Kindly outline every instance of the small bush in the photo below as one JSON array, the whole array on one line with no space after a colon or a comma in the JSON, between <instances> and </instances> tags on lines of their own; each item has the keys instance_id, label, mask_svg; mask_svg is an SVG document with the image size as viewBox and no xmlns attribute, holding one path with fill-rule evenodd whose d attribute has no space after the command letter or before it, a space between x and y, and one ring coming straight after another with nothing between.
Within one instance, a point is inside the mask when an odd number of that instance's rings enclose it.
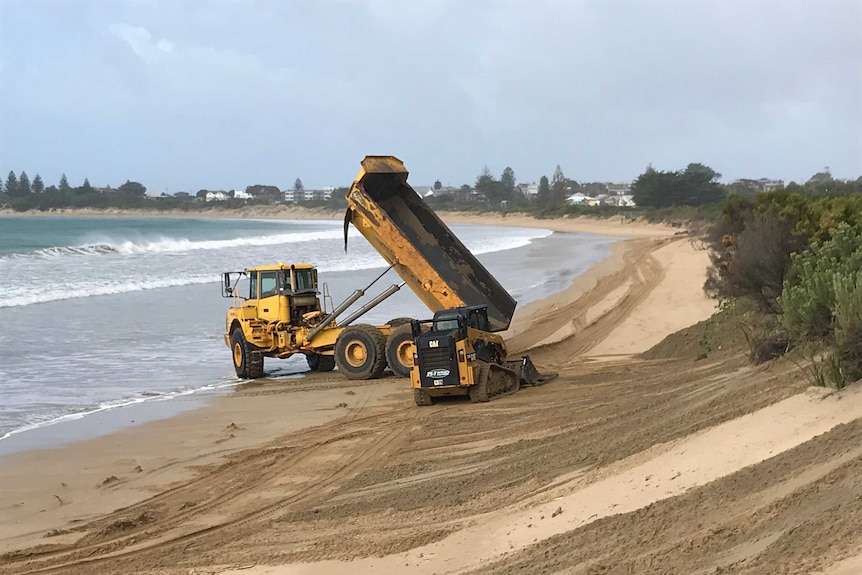
<instances>
[{"instance_id":1,"label":"small bush","mask_svg":"<svg viewBox=\"0 0 862 575\"><path fill-rule=\"evenodd\" d=\"M810 249L793 257L793 266L785 281L779 302L783 310L782 323L795 338L819 342L829 348L829 359L836 365L826 364L827 370L833 377L840 373L844 380L858 379L862 374L862 234L859 229L843 222L830 231L831 239L816 244Z\"/></svg>"},{"instance_id":2,"label":"small bush","mask_svg":"<svg viewBox=\"0 0 862 575\"><path fill-rule=\"evenodd\" d=\"M756 364L761 364L781 356L785 354L792 349L792 342L789 335L786 331L774 331L760 334L752 340L752 351L751 356Z\"/></svg>"},{"instance_id":3,"label":"small bush","mask_svg":"<svg viewBox=\"0 0 862 575\"><path fill-rule=\"evenodd\" d=\"M792 222L780 218L773 212L761 215L747 214L742 222L726 222L724 228L730 233L723 233L719 238L714 231L711 239L712 247L711 259L712 263L705 286L706 291L715 297L735 298L742 297L751 300L763 311L769 313L780 313L778 298L782 292L784 280L792 265L791 254L804 249L807 243L803 237L794 234Z\"/></svg>"}]
</instances>

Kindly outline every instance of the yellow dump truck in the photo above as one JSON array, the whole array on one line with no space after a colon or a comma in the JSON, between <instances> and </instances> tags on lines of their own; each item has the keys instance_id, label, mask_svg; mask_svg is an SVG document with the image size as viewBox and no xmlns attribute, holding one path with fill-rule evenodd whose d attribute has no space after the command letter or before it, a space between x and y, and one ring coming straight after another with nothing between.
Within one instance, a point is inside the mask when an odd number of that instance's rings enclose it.
<instances>
[{"instance_id":1,"label":"yellow dump truck","mask_svg":"<svg viewBox=\"0 0 862 575\"><path fill-rule=\"evenodd\" d=\"M357 291L329 313L321 306L316 268L308 263L280 263L224 273L224 296L233 298L234 304L227 312L224 339L231 351L237 375L242 378L262 377L264 357L286 358L298 353L304 354L311 370L328 371L336 367L349 379L367 379L380 377L387 365L398 375L408 377L414 365L414 338L409 318L397 318L384 325L352 325L355 320L407 284L432 312L472 305L486 306L490 331L503 331L509 326L517 303L407 183L408 172L401 161L391 156L367 156L361 163L362 168L346 195L348 209L344 220L345 246L347 250L347 233L351 223L384 258L402 279L404 283L393 285L349 316L339 321L339 317L372 286ZM239 294L236 284L241 277L248 278L248 292Z\"/></svg>"}]
</instances>

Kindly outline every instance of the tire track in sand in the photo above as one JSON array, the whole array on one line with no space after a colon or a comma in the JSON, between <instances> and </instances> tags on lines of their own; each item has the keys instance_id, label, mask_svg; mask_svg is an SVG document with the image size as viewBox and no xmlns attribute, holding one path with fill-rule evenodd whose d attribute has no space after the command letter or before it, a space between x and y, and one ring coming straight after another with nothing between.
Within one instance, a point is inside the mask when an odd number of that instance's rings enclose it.
<instances>
[{"instance_id":1,"label":"tire track in sand","mask_svg":"<svg viewBox=\"0 0 862 575\"><path fill-rule=\"evenodd\" d=\"M186 545L193 540L221 530L247 528L301 502L307 502L327 493L343 481L375 463L404 439L406 429L420 416L429 416L441 408L419 411L411 407L353 419L325 427L326 437L320 438L318 433L304 432L313 442L279 461L279 457L292 447L277 447L223 464L220 468L137 504L118 511L84 528L95 534L69 547L41 551L37 548L6 555L7 568L18 562L21 570L2 571L11 573L56 573L79 567L103 565L113 561L133 560L138 556L162 551L176 545ZM321 450L347 440L371 437L369 444L350 450L331 473L302 484L276 501L268 504L247 496L265 490L267 486L276 484L290 471L320 455ZM148 513L157 514L160 506L189 502L193 495L210 490L222 490L208 500L171 514L163 521L156 520L131 531L125 530L119 535L111 534L111 526ZM179 532L193 521L202 522L209 516L229 514L232 505L245 503L253 508L231 518L185 533ZM226 479L224 472L227 466L247 480L226 491L234 482ZM375 428L368 426L384 419L394 419ZM318 465L319 471L333 468Z\"/></svg>"}]
</instances>

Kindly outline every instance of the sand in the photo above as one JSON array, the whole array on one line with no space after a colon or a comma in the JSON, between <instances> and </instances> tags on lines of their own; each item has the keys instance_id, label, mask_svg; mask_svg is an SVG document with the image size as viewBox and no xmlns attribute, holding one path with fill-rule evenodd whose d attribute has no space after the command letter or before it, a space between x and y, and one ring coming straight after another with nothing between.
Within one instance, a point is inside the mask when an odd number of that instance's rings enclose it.
<instances>
[{"instance_id":1,"label":"sand","mask_svg":"<svg viewBox=\"0 0 862 575\"><path fill-rule=\"evenodd\" d=\"M614 243L611 256L577 278L567 290L519 309L507 337L513 350L528 352L540 368L561 373L554 382L481 405L458 400L416 408L404 381L394 378L351 384L333 374L314 374L293 385L262 379L204 408L56 450L28 452L0 460L0 573L267 573L615 573L851 573L858 566L862 537L862 447L862 394L857 386L838 393L811 387L800 367L788 358L754 367L738 349L696 360L686 347L697 332L675 334L681 352L648 360L637 355L669 335L709 317L716 305L701 293L708 256L676 228L579 219L550 221L505 217L505 225L535 225L568 231L600 229L607 235L632 238ZM477 220L448 215L448 222Z\"/></svg>"}]
</instances>

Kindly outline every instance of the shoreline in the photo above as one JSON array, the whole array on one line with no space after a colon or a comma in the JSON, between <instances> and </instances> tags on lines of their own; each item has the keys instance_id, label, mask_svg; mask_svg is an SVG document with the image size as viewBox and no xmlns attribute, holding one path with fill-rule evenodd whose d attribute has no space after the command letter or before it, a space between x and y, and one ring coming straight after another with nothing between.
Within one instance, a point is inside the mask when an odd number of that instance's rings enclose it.
<instances>
[{"instance_id":1,"label":"shoreline","mask_svg":"<svg viewBox=\"0 0 862 575\"><path fill-rule=\"evenodd\" d=\"M0 209L0 217L100 217L123 218L226 219L242 220L247 219L270 220L318 220L343 221L343 212L317 208L278 205L274 206L254 206L229 210L216 208L182 211L100 209L84 208L66 208L45 212L32 211L18 212L7 209ZM616 237L658 237L682 233L679 228L636 220L626 222L621 218L604 218L589 216L567 217L540 219L528 214L520 213L503 214L492 212L482 214L456 211L434 211L447 224L458 223L540 228L563 232L577 232Z\"/></svg>"},{"instance_id":2,"label":"shoreline","mask_svg":"<svg viewBox=\"0 0 862 575\"><path fill-rule=\"evenodd\" d=\"M483 225L547 229L555 233L580 233L619 238L608 246L609 253L589 266L584 272L573 277L569 284L540 299L530 301L518 307L511 328L501 334L508 340L517 340L529 318L542 307L544 301L566 294L567 301L571 301L595 286L601 278L614 273L623 266L627 251L626 242L646 238L662 238L678 234L679 230L664 226L640 222L624 224L619 221L585 217L573 218L539 219L527 215L469 214L458 212L443 212L438 215L448 224ZM5 458L33 450L56 449L77 441L85 441L157 421L181 416L190 410L205 409L214 401L233 393L242 382L217 391L203 389L199 392L162 401L154 400L66 415L24 429L14 430L0 440L0 466ZM92 217L193 217L182 214L157 214L128 210L118 213L103 210L75 209L57 213L48 214L28 212L14 214L22 217L45 216ZM282 217L268 219L305 219L318 219L318 211L300 208L274 214ZM212 216L221 219L244 219L229 217L237 215L226 211ZM38 437L53 438L46 447ZM195 407L181 407L179 403L194 403ZM103 426L109 431L92 431ZM70 431L74 439L65 438ZM87 426L92 430L88 438ZM0 209L0 217L6 215Z\"/></svg>"},{"instance_id":3,"label":"shoreline","mask_svg":"<svg viewBox=\"0 0 862 575\"><path fill-rule=\"evenodd\" d=\"M50 419L17 427L5 435L0 435L0 461L10 455L36 449L50 449L67 445L72 441L85 440L153 421L167 418L207 404L215 398L229 394L242 382L237 381L231 384L206 382L193 391L165 392L176 397L163 399L161 393L148 393L148 397L124 400L118 405L95 406L78 412L55 416ZM556 232L550 231L548 236L536 239L525 245L486 254L491 260L486 263L493 269L498 268L509 270L512 262L527 261L534 258L534 254L549 252L558 254L562 251L568 253L570 240ZM565 290L570 282L579 274L607 258L609 254L597 252L595 257L583 262L581 266L568 274L569 281L552 284L551 288L522 294L522 287L513 288L520 301L519 307L524 307ZM609 247L617 243L616 238L593 240L581 239L590 243L601 242ZM473 225L500 225L495 223L475 221L471 219L465 223ZM544 265L532 265L532 272L544 269ZM226 370L232 378L233 371L228 360ZM515 219L508 222L509 228L517 225ZM276 374L271 379L285 381L280 375ZM269 366L277 371L279 361ZM531 277L523 272L521 277ZM519 270L522 264L517 262Z\"/></svg>"}]
</instances>

